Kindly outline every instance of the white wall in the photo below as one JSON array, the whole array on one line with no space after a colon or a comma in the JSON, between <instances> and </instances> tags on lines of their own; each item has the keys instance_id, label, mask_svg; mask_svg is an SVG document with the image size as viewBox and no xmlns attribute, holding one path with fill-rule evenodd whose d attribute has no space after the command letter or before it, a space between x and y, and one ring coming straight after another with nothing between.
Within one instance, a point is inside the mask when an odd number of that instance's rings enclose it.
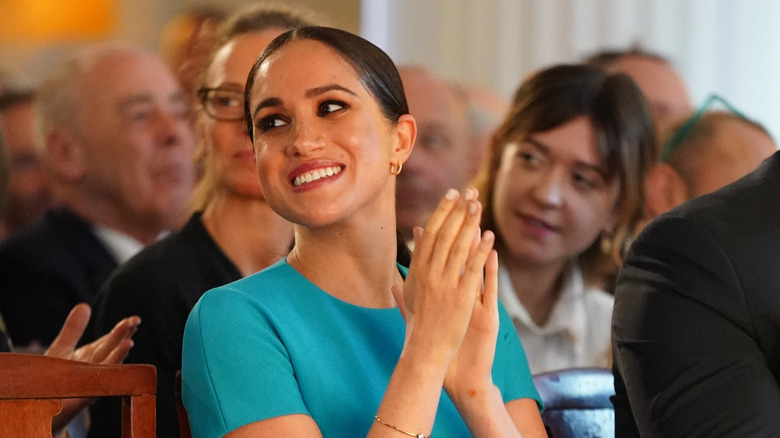
<instances>
[{"instance_id":1,"label":"white wall","mask_svg":"<svg viewBox=\"0 0 780 438\"><path fill-rule=\"evenodd\" d=\"M490 86L507 99L525 76L535 69L559 62L576 62L592 52L606 48L625 48L636 43L670 58L684 77L696 105L713 92L719 93L749 116L764 123L780 141L780 1L774 0L361 0L362 35L387 51L398 64L415 63L428 66L448 78Z\"/></svg>"}]
</instances>

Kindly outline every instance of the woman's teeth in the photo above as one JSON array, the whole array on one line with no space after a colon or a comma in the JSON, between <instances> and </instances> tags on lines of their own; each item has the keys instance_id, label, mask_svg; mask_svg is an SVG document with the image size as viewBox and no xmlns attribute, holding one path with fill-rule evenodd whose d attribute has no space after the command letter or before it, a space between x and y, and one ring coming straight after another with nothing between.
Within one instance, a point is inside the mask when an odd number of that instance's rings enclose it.
<instances>
[{"instance_id":1,"label":"woman's teeth","mask_svg":"<svg viewBox=\"0 0 780 438\"><path fill-rule=\"evenodd\" d=\"M296 177L293 182L294 186L297 187L310 182L323 178L335 175L341 172L342 168L341 166L332 166L334 167L329 167L317 169L307 172Z\"/></svg>"}]
</instances>

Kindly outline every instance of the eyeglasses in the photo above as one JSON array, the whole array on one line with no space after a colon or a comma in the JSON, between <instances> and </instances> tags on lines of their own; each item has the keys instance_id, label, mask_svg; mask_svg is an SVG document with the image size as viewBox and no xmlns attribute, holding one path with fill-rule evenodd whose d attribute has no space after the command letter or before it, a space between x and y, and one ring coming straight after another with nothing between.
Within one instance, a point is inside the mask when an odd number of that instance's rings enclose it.
<instances>
[{"instance_id":1,"label":"eyeglasses","mask_svg":"<svg viewBox=\"0 0 780 438\"><path fill-rule=\"evenodd\" d=\"M681 145L683 141L704 116L710 108L715 102L719 102L730 112L742 119L748 120L746 116L727 101L719 95L713 94L706 99L693 115L684 121L664 145L659 157L659 161L666 162L673 152Z\"/></svg>"},{"instance_id":2,"label":"eyeglasses","mask_svg":"<svg viewBox=\"0 0 780 438\"><path fill-rule=\"evenodd\" d=\"M243 92L227 89L201 87L197 92L201 107L207 115L217 120L224 121L237 121L244 120L244 97Z\"/></svg>"}]
</instances>

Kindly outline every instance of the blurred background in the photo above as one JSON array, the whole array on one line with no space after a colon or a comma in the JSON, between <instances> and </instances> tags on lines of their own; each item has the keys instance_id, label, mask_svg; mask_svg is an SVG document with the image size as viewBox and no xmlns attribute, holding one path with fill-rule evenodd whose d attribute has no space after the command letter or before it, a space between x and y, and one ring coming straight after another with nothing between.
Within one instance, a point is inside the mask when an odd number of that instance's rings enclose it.
<instances>
[{"instance_id":1,"label":"blurred background","mask_svg":"<svg viewBox=\"0 0 780 438\"><path fill-rule=\"evenodd\" d=\"M508 99L523 77L537 69L554 63L579 61L593 52L605 49L621 49L636 45L668 57L681 72L696 105L712 93L718 93L749 116L764 124L777 139L780 131L780 0L765 0L287 0L285 4L304 5L324 15L334 26L358 33L382 47L398 64L423 64L449 79L488 87ZM137 42L158 50L165 33L181 14L201 8L216 8L227 12L250 1L243 0L3 0L0 9L0 68L32 84L72 48L101 39L123 39Z\"/></svg>"}]
</instances>

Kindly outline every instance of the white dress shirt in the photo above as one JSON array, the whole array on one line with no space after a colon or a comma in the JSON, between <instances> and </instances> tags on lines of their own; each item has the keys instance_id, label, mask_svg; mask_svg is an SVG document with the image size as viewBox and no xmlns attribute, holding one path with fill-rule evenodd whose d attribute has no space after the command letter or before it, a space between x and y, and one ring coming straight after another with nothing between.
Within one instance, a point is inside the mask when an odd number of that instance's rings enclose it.
<instances>
[{"instance_id":1,"label":"white dress shirt","mask_svg":"<svg viewBox=\"0 0 780 438\"><path fill-rule=\"evenodd\" d=\"M532 319L516 294L505 266L500 267L498 277L498 295L513 321L523 345L532 374L574 367L609 367L611 319L614 297L600 289L585 286L581 272L576 262L571 262L566 269L561 294L545 326L538 326Z\"/></svg>"},{"instance_id":2,"label":"white dress shirt","mask_svg":"<svg viewBox=\"0 0 780 438\"><path fill-rule=\"evenodd\" d=\"M94 224L93 231L98 238L106 247L114 257L118 264L122 264L131 258L145 246L132 237L113 229L100 225Z\"/></svg>"}]
</instances>

